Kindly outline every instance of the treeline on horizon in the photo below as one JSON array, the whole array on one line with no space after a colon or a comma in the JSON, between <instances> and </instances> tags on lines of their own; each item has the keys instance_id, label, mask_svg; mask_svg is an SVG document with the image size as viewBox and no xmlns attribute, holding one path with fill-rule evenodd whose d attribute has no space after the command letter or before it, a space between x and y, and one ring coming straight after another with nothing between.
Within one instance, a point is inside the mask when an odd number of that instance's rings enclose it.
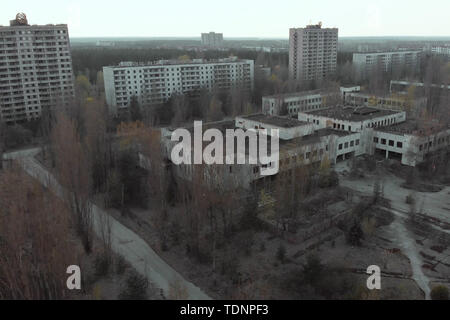
<instances>
[{"instance_id":1,"label":"treeline on horizon","mask_svg":"<svg viewBox=\"0 0 450 320\"><path fill-rule=\"evenodd\" d=\"M96 80L96 73L102 70L103 66L117 65L120 61L148 62L163 59L176 59L182 56L187 56L192 59L203 58L208 60L213 59L225 58L231 56L236 56L241 59L250 59L255 61L255 64L263 64L273 67L277 65L288 66L288 53L280 53L276 52L268 54L261 55L261 53L253 50L236 49L232 49L225 51L211 50L200 52L180 49L133 48L103 48L87 47L85 48L72 48L72 62L75 75L84 74L89 76L89 80L94 84Z\"/></svg>"}]
</instances>

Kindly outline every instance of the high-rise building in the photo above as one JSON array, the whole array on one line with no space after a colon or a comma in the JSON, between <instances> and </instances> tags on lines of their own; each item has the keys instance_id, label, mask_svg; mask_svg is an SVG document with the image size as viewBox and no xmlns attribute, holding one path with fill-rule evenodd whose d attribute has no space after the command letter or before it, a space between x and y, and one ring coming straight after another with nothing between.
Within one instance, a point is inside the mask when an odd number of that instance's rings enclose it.
<instances>
[{"instance_id":1,"label":"high-rise building","mask_svg":"<svg viewBox=\"0 0 450 320\"><path fill-rule=\"evenodd\" d=\"M336 70L337 56L338 28L322 28L321 23L314 25L309 25L304 28L291 28L289 39L290 44L289 53L289 71L290 79L296 81L320 80L334 74Z\"/></svg>"},{"instance_id":2,"label":"high-rise building","mask_svg":"<svg viewBox=\"0 0 450 320\"><path fill-rule=\"evenodd\" d=\"M136 97L141 105L147 105L161 103L169 99L172 94L176 93L183 94L201 89L226 91L235 88L249 91L253 89L254 69L254 60L241 60L233 57L229 58L208 61L197 59L185 61L173 60L164 60L148 63L123 62L116 66L107 66L103 67L106 100L113 113L128 107L132 97Z\"/></svg>"},{"instance_id":3,"label":"high-rise building","mask_svg":"<svg viewBox=\"0 0 450 320\"><path fill-rule=\"evenodd\" d=\"M223 34L221 33L210 32L208 33L203 33L201 34L202 44L204 46L215 48L222 47L223 43Z\"/></svg>"},{"instance_id":4,"label":"high-rise building","mask_svg":"<svg viewBox=\"0 0 450 320\"><path fill-rule=\"evenodd\" d=\"M10 20L10 26L0 26L0 117L2 121L9 123L27 121L39 118L43 109L55 106L68 105L74 96L72 64L67 24L50 25L29 25L25 14L19 13L14 20Z\"/></svg>"}]
</instances>

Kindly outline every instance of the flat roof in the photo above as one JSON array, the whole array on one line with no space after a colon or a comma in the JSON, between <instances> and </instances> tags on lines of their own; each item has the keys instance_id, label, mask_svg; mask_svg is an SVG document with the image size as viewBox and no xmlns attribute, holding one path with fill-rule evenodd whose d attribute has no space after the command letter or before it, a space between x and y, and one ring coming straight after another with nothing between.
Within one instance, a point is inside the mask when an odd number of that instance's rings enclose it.
<instances>
[{"instance_id":1,"label":"flat roof","mask_svg":"<svg viewBox=\"0 0 450 320\"><path fill-rule=\"evenodd\" d=\"M400 135L408 134L410 135L423 136L431 134L435 134L449 129L450 128L440 123L436 120L426 121L418 119L409 119L404 122L380 128L376 128L375 131L390 133Z\"/></svg>"},{"instance_id":2,"label":"flat roof","mask_svg":"<svg viewBox=\"0 0 450 320\"><path fill-rule=\"evenodd\" d=\"M229 57L231 58L211 59L209 60L203 59L177 60L179 59L165 60L161 60L144 62L128 61L122 61L117 65L107 66L103 67L116 69L120 68L143 67L169 66L178 65L191 65L214 64L222 64L241 63L245 63L254 60L244 59L238 59L235 57Z\"/></svg>"},{"instance_id":3,"label":"flat roof","mask_svg":"<svg viewBox=\"0 0 450 320\"><path fill-rule=\"evenodd\" d=\"M266 96L263 96L263 98L286 98L297 97L301 97L309 95L315 95L325 93L327 92L323 89L317 89L315 90L304 91L289 93L283 93ZM337 90L336 93L338 92Z\"/></svg>"},{"instance_id":4,"label":"flat roof","mask_svg":"<svg viewBox=\"0 0 450 320\"><path fill-rule=\"evenodd\" d=\"M284 128L290 128L302 126L306 125L310 125L308 122L302 121L296 119L278 116L267 115L263 114L251 114L253 115L241 116L240 118L259 122Z\"/></svg>"},{"instance_id":5,"label":"flat roof","mask_svg":"<svg viewBox=\"0 0 450 320\"><path fill-rule=\"evenodd\" d=\"M311 111L305 114L309 114L326 117L335 119L353 121L362 121L378 117L381 117L400 113L400 111L385 109L369 107L365 107L341 106L337 106L329 108L320 110Z\"/></svg>"},{"instance_id":6,"label":"flat roof","mask_svg":"<svg viewBox=\"0 0 450 320\"><path fill-rule=\"evenodd\" d=\"M340 137L347 136L355 134L359 134L356 132L352 132L337 130L330 128L322 128L324 129L315 130L312 134L300 137L295 138L290 140L279 140L280 149L287 150L293 149L297 147L301 147L320 142L320 138L332 135L335 135Z\"/></svg>"},{"instance_id":7,"label":"flat roof","mask_svg":"<svg viewBox=\"0 0 450 320\"><path fill-rule=\"evenodd\" d=\"M393 54L416 53L420 53L423 51L419 50L400 50L396 51L382 51L376 52L378 51L360 52L354 52L353 55L364 55L383 54Z\"/></svg>"}]
</instances>

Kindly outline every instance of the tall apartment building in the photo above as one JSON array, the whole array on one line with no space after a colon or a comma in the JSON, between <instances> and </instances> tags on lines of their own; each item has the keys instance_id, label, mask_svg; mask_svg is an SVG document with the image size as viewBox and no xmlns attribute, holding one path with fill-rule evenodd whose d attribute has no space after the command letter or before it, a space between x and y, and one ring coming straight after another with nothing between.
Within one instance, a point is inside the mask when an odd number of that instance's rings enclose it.
<instances>
[{"instance_id":1,"label":"tall apartment building","mask_svg":"<svg viewBox=\"0 0 450 320\"><path fill-rule=\"evenodd\" d=\"M221 47L222 47L223 43L223 34L221 33L210 32L208 33L202 33L201 35L202 45L205 46L214 48Z\"/></svg>"},{"instance_id":2,"label":"tall apartment building","mask_svg":"<svg viewBox=\"0 0 450 320\"><path fill-rule=\"evenodd\" d=\"M130 101L133 96L137 97L141 105L161 103L167 100L174 93L182 94L200 89L227 91L233 88L239 88L251 91L253 87L254 73L254 60L240 60L234 57L208 61L201 59L196 59L189 61L163 60L145 64L129 62L123 62L116 66L107 66L103 68L106 99L111 111L116 112L123 108L127 108Z\"/></svg>"},{"instance_id":3,"label":"tall apartment building","mask_svg":"<svg viewBox=\"0 0 450 320\"><path fill-rule=\"evenodd\" d=\"M289 74L291 80L300 81L319 80L327 77L335 73L337 62L337 52L338 32L338 28L322 28L321 23L314 25L309 25L304 28L291 28L289 38L290 45L289 52Z\"/></svg>"},{"instance_id":4,"label":"tall apartment building","mask_svg":"<svg viewBox=\"0 0 450 320\"><path fill-rule=\"evenodd\" d=\"M373 72L390 73L394 73L402 71L402 69L414 70L419 67L421 51L393 51L389 52L353 53L353 63L357 76L361 79L367 79Z\"/></svg>"},{"instance_id":5,"label":"tall apartment building","mask_svg":"<svg viewBox=\"0 0 450 320\"><path fill-rule=\"evenodd\" d=\"M33 120L40 117L42 109L69 104L74 95L72 63L71 59L69 38L67 25L63 24L53 25L29 25L24 14L18 14L15 20L10 21L10 26L0 26L0 120L10 123Z\"/></svg>"}]
</instances>

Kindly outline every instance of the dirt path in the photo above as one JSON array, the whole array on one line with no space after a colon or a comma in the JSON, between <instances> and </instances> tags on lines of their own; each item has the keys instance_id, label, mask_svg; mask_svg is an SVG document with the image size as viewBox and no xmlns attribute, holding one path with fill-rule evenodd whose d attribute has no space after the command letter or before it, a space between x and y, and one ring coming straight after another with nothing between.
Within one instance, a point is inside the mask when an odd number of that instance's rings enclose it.
<instances>
[{"instance_id":1,"label":"dirt path","mask_svg":"<svg viewBox=\"0 0 450 320\"><path fill-rule=\"evenodd\" d=\"M379 178L384 188L384 197L390 201L391 208L384 208L394 214L395 220L388 226L389 239L398 246L410 261L412 272L412 278L423 291L425 295L425 299L430 299L430 278L425 275L422 269L424 262L420 255L414 235L408 230L405 224L408 217L409 206L405 200L407 195L411 194L411 190L408 190L401 187L402 180L390 174L379 176L367 176L362 179L348 179L343 174L344 170L349 170L347 163L343 162L336 165L336 171L340 173L340 184L365 195L369 195L373 194L374 184ZM447 187L439 192L433 193L416 192L416 202L420 204L428 215L432 216L446 222L450 222L450 214L446 207L449 203L448 194L450 188ZM433 224L428 225L441 232L450 232Z\"/></svg>"},{"instance_id":2,"label":"dirt path","mask_svg":"<svg viewBox=\"0 0 450 320\"><path fill-rule=\"evenodd\" d=\"M388 228L391 233L390 239L394 244L400 248L403 254L407 256L410 262L411 267L412 271L412 278L417 284L421 288L425 295L425 299L430 300L430 279L423 273L422 266L423 262L420 256L418 248L417 248L415 239L411 236L409 231L405 227L403 219L396 215L395 216L395 220L390 224Z\"/></svg>"}]
</instances>

